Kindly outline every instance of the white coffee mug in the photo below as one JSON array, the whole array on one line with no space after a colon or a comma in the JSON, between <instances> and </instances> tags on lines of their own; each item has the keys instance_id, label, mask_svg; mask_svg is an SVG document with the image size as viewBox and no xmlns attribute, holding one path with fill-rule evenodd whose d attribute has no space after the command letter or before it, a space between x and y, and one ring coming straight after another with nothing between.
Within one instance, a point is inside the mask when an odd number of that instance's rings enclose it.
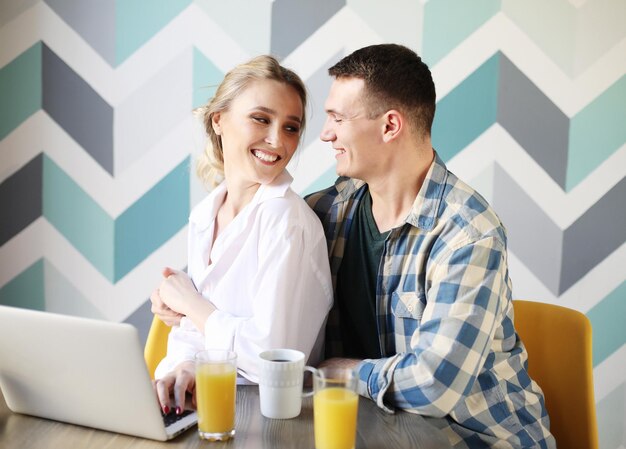
<instances>
[{"instance_id":1,"label":"white coffee mug","mask_svg":"<svg viewBox=\"0 0 626 449\"><path fill-rule=\"evenodd\" d=\"M279 419L287 419L296 417L300 414L302 398L311 396L314 392L303 393L303 377L304 371L315 372L314 368L304 365L304 353L291 349L272 349L259 354L260 375L259 380L260 406L262 415L268 418Z\"/></svg>"}]
</instances>

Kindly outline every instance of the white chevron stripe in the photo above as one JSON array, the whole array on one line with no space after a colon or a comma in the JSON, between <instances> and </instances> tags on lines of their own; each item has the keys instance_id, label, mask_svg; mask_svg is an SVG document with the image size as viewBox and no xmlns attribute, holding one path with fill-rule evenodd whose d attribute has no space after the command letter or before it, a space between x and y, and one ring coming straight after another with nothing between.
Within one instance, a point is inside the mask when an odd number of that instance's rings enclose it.
<instances>
[{"instance_id":1,"label":"white chevron stripe","mask_svg":"<svg viewBox=\"0 0 626 449\"><path fill-rule=\"evenodd\" d=\"M70 281L81 294L93 304L109 321L122 321L139 307L159 284L163 267L183 268L186 264L186 238L187 230L186 226L168 241L142 261L138 266L117 283L113 285L98 271L51 225L44 218L40 218L0 248L0 260L11 260L11 264L3 264L3 268L0 272L0 288L35 262L43 257Z\"/></svg>"},{"instance_id":2,"label":"white chevron stripe","mask_svg":"<svg viewBox=\"0 0 626 449\"><path fill-rule=\"evenodd\" d=\"M562 305L586 313L624 282L623 271L615 268L626 266L626 242L598 264L560 296L555 296L513 252L509 250L509 265L515 298L535 300L552 304Z\"/></svg>"},{"instance_id":3,"label":"white chevron stripe","mask_svg":"<svg viewBox=\"0 0 626 449\"><path fill-rule=\"evenodd\" d=\"M623 345L600 364L594 368L593 372L594 380L594 393L596 403L605 398L624 382L626 378L626 344Z\"/></svg>"},{"instance_id":4,"label":"white chevron stripe","mask_svg":"<svg viewBox=\"0 0 626 449\"><path fill-rule=\"evenodd\" d=\"M151 75L161 69L154 63L163 58L171 60L183 50L195 46L223 72L230 70L233 66L250 58L250 55L215 22L209 17L203 9L194 4L191 4L147 42L141 49L137 51L119 66L116 75L116 87L120 89L116 104L142 86Z\"/></svg>"},{"instance_id":5,"label":"white chevron stripe","mask_svg":"<svg viewBox=\"0 0 626 449\"><path fill-rule=\"evenodd\" d=\"M117 217L151 188L194 151L197 153L204 144L204 137L198 134L191 115L164 135L158 143L114 179L94 160L60 127L44 111L39 111L24 122L6 138L0 141L0 152L2 159L0 181L6 179L39 153L44 152L58 165L113 218Z\"/></svg>"},{"instance_id":6,"label":"white chevron stripe","mask_svg":"<svg viewBox=\"0 0 626 449\"><path fill-rule=\"evenodd\" d=\"M566 229L600 199L609 190L623 179L626 165L626 144L603 162L574 188L569 192L564 192L561 188L497 122L448 162L448 167L463 179L470 180L477 176L496 160L506 171L561 229Z\"/></svg>"},{"instance_id":7,"label":"white chevron stripe","mask_svg":"<svg viewBox=\"0 0 626 449\"><path fill-rule=\"evenodd\" d=\"M7 64L37 41L42 40L111 105L117 105L185 49L195 45L223 71L248 58L248 54L199 7L192 4L175 18L119 67L114 69L44 3L40 2L0 29L0 41L11 41L13 45L0 47L0 67ZM499 49L568 116L572 117L622 76L626 69L626 38L620 41L573 81L505 14L500 12L495 15L432 68L440 99L460 83ZM346 6L300 45L284 62L305 77L319 67L314 65L328 58L344 47L349 51L382 40L364 21Z\"/></svg>"},{"instance_id":8,"label":"white chevron stripe","mask_svg":"<svg viewBox=\"0 0 626 449\"><path fill-rule=\"evenodd\" d=\"M142 85L120 104L115 108L114 123L114 172L117 177L132 165L154 146L159 144L164 134L171 132L174 125L188 120L191 114L192 96L192 86L190 82L192 78L192 50L190 48L184 51L169 64ZM178 142L178 148L186 142Z\"/></svg>"},{"instance_id":9,"label":"white chevron stripe","mask_svg":"<svg viewBox=\"0 0 626 449\"><path fill-rule=\"evenodd\" d=\"M588 0L568 0L569 3L576 8L579 9L585 5L587 2L588 4Z\"/></svg>"},{"instance_id":10,"label":"white chevron stripe","mask_svg":"<svg viewBox=\"0 0 626 449\"><path fill-rule=\"evenodd\" d=\"M196 5L191 5L164 27L143 46L116 69L112 68L85 40L62 20L45 2L40 2L0 29L0 42L11 42L11 45L0 45L0 67L3 67L37 42L43 40L47 46L81 77L110 105L116 106L142 86L154 75L179 56L181 52L195 45L223 71L248 58L246 52Z\"/></svg>"},{"instance_id":11,"label":"white chevron stripe","mask_svg":"<svg viewBox=\"0 0 626 449\"><path fill-rule=\"evenodd\" d=\"M288 170L293 177L292 189L296 192L301 192L318 179L325 172L332 167L336 166L336 162L333 151L330 144L316 140L311 143L308 147L300 149L294 156L289 165Z\"/></svg>"},{"instance_id":12,"label":"white chevron stripe","mask_svg":"<svg viewBox=\"0 0 626 449\"><path fill-rule=\"evenodd\" d=\"M623 76L626 71L626 39L623 39L601 57L583 73L575 79L570 78L512 21L503 13L499 12L443 58L440 62L431 68L437 89L438 98L442 98L462 82L496 52L500 50L549 98L569 117L572 117Z\"/></svg>"},{"instance_id":13,"label":"white chevron stripe","mask_svg":"<svg viewBox=\"0 0 626 449\"><path fill-rule=\"evenodd\" d=\"M376 33L365 21L348 7L344 7L305 40L283 61L285 65L293 69L304 79L308 78L319 69L319 65L345 49L346 54L366 45L384 42L381 36Z\"/></svg>"}]
</instances>

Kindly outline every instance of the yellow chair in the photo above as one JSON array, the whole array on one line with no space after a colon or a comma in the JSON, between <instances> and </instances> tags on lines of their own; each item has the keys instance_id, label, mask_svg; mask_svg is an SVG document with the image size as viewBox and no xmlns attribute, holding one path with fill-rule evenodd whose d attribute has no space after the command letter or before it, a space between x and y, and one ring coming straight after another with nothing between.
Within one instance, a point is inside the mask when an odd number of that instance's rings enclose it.
<instances>
[{"instance_id":1,"label":"yellow chair","mask_svg":"<svg viewBox=\"0 0 626 449\"><path fill-rule=\"evenodd\" d=\"M157 366L161 360L165 357L167 350L167 345L168 337L171 327L162 322L157 316L154 316L149 332L144 349L144 356L151 378L154 379L154 373Z\"/></svg>"},{"instance_id":2,"label":"yellow chair","mask_svg":"<svg viewBox=\"0 0 626 449\"><path fill-rule=\"evenodd\" d=\"M556 440L558 449L598 449L597 425L595 409L592 363L592 330L590 322L584 314L565 307L530 301L514 300L513 304L515 313L514 320L516 330L528 352L528 368L530 376L537 382L544 392L546 407L550 418L551 430Z\"/></svg>"}]
</instances>

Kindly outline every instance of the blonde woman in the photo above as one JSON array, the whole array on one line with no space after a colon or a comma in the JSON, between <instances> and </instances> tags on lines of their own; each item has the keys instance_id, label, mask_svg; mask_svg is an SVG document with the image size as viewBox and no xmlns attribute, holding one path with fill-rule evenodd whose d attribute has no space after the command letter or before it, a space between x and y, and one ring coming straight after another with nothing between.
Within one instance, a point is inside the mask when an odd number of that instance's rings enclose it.
<instances>
[{"instance_id":1,"label":"blonde woman","mask_svg":"<svg viewBox=\"0 0 626 449\"><path fill-rule=\"evenodd\" d=\"M312 363L319 361L321 346L317 340L332 302L332 289L325 237L319 220L306 204L290 187L292 179L285 168L297 149L305 124L306 90L301 79L270 56L259 56L227 73L213 98L202 110L209 143L198 165L198 175L208 184L218 185L191 212L189 220L188 251L188 273L167 268L163 272L164 280L151 296L153 312L167 323L174 325L169 338L167 355L157 368L155 386L164 413L170 412L170 397L173 392L176 412L181 413L184 407L185 392L193 392L195 385L193 359L195 353L205 348L232 349L238 354L239 375L251 382L258 382L256 358L261 351L271 348L286 347L302 350Z\"/></svg>"}]
</instances>

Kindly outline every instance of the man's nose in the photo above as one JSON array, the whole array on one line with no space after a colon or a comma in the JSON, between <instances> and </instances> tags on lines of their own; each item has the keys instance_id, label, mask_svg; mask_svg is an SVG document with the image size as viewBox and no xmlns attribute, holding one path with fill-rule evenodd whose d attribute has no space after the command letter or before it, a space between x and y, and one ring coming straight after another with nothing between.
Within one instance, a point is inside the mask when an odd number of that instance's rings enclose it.
<instances>
[{"instance_id":1,"label":"man's nose","mask_svg":"<svg viewBox=\"0 0 626 449\"><path fill-rule=\"evenodd\" d=\"M335 140L336 136L331 122L329 118L327 118L321 131L320 135L320 139L325 142L327 142Z\"/></svg>"}]
</instances>

